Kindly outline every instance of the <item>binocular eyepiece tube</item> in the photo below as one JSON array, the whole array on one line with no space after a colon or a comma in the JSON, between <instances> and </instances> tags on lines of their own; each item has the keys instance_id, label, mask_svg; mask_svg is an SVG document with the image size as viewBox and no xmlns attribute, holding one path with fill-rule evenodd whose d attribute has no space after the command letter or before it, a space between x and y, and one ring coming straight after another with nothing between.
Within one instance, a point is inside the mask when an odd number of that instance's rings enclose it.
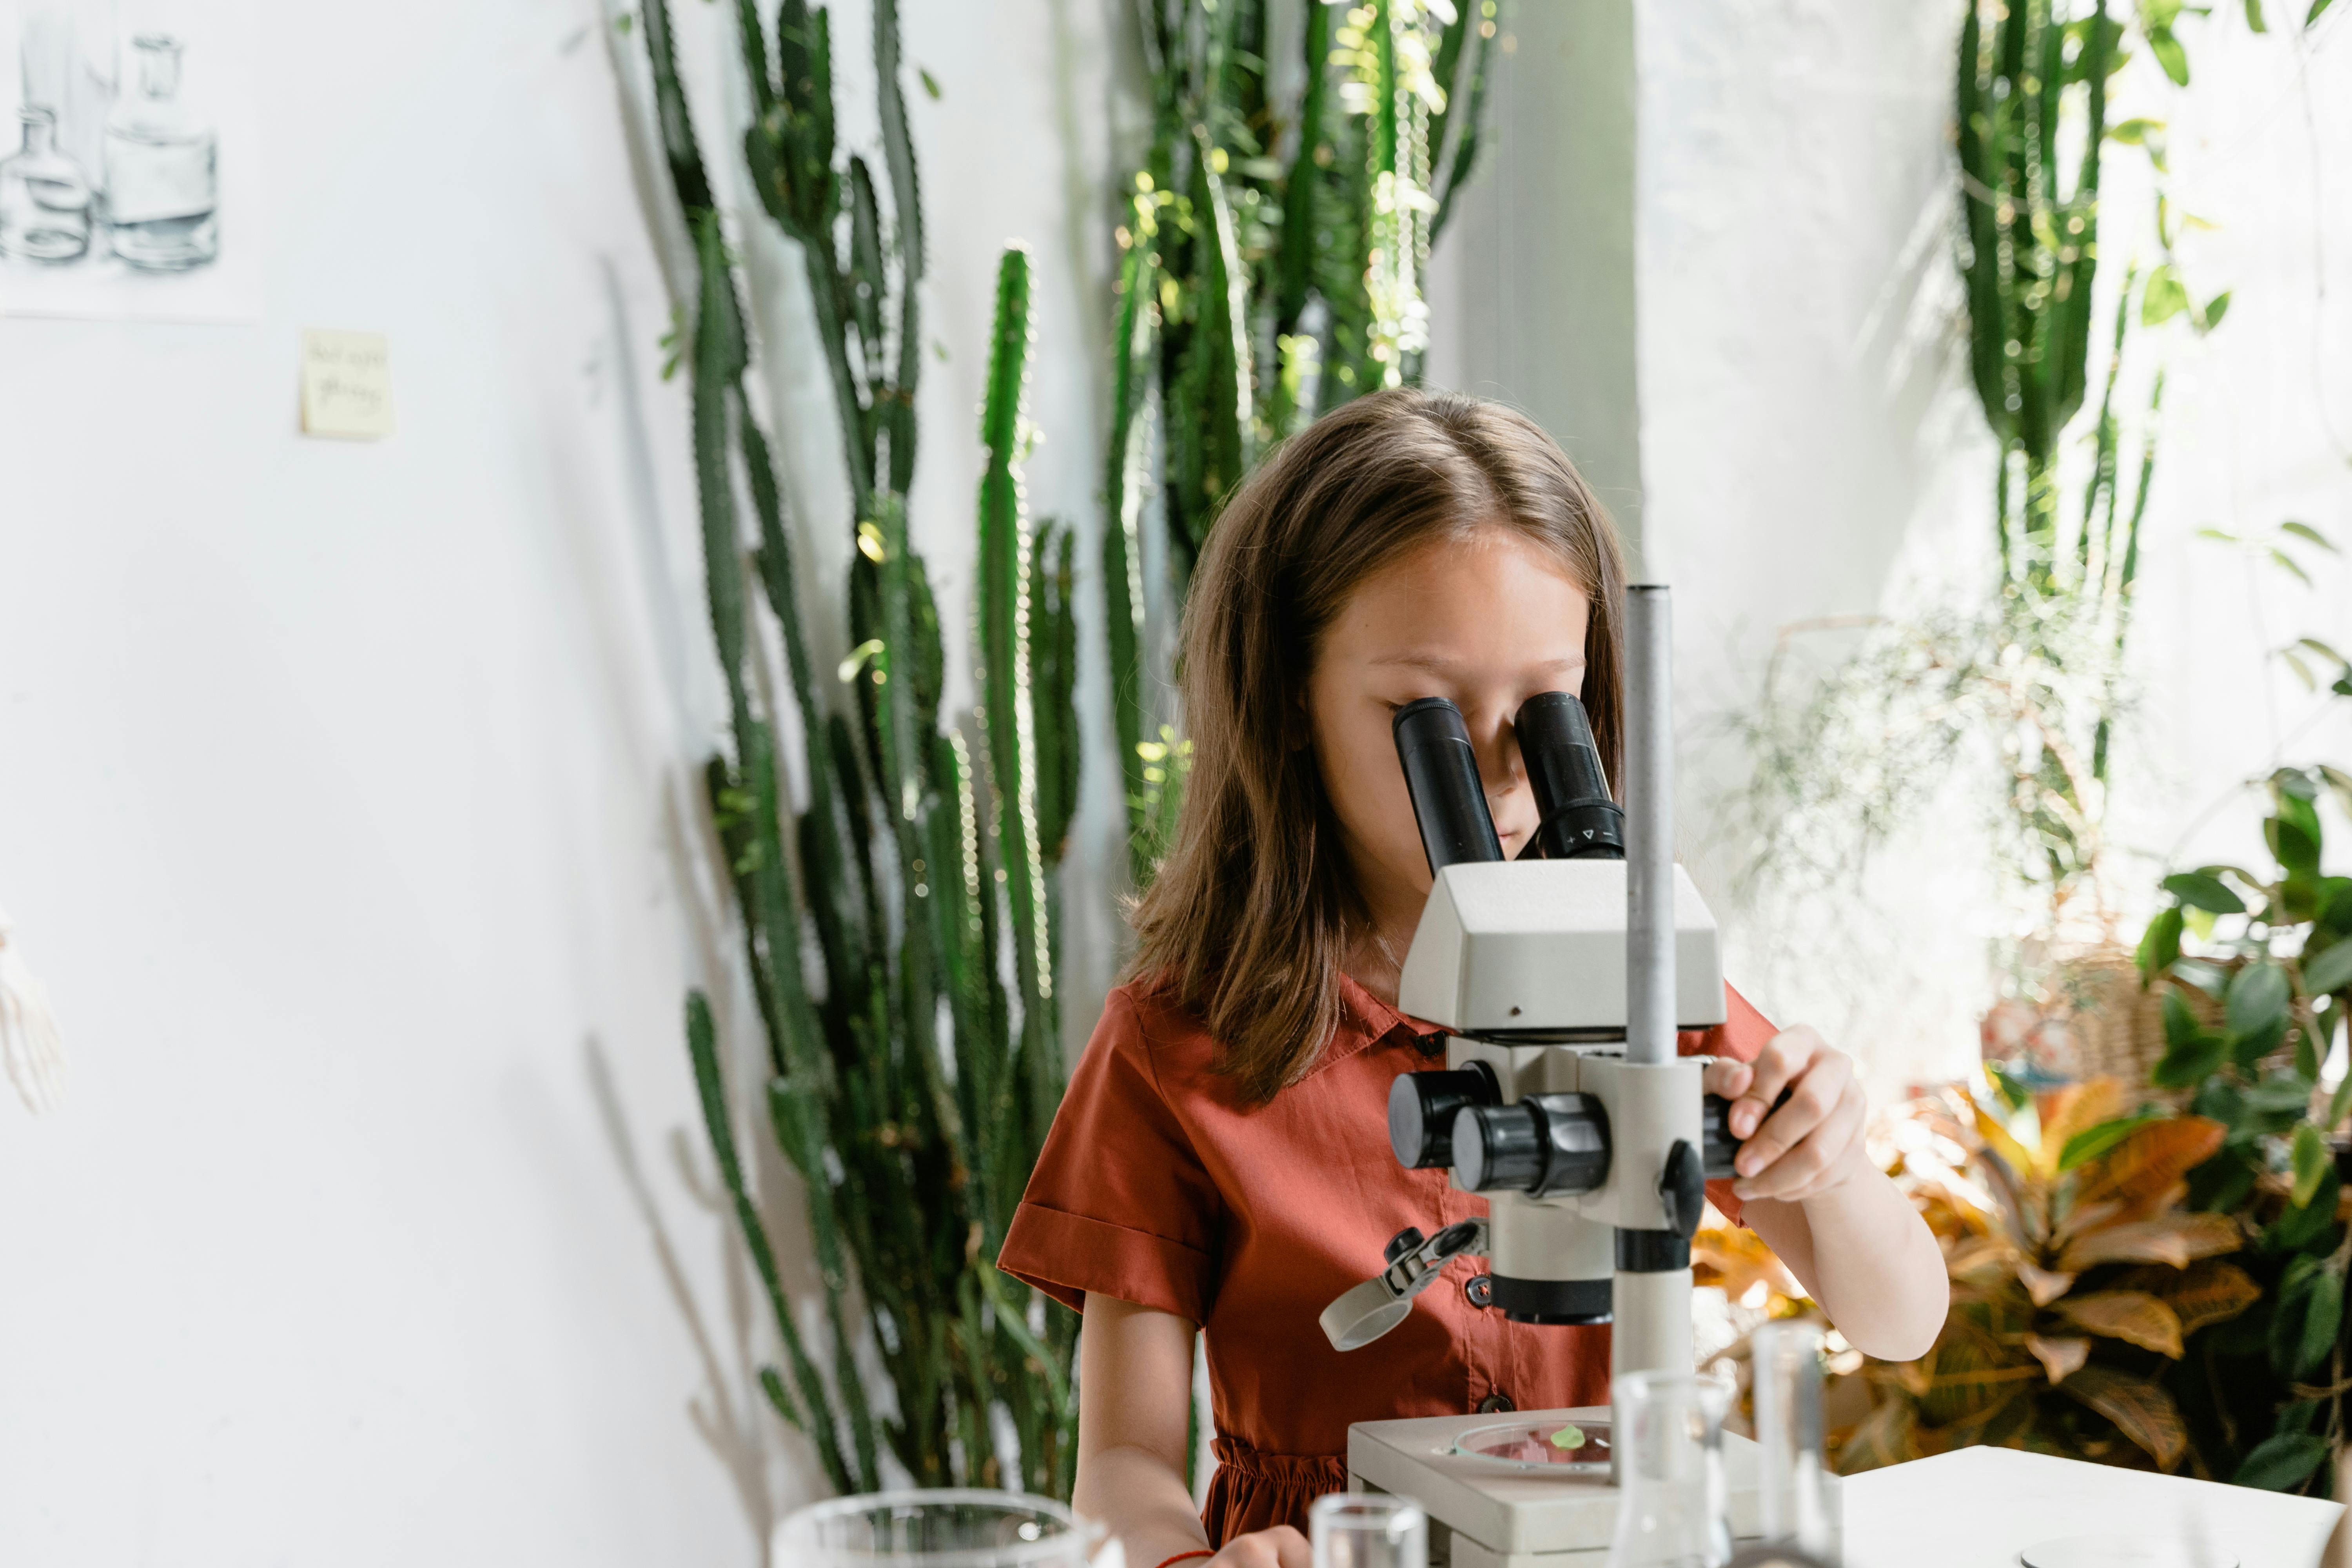
<instances>
[{"instance_id":1,"label":"binocular eyepiece tube","mask_svg":"<svg viewBox=\"0 0 2352 1568\"><path fill-rule=\"evenodd\" d=\"M1457 862L1498 861L1504 859L1463 715L1454 704L1444 698L1426 698L1403 705L1392 718L1392 733L1432 874Z\"/></svg>"},{"instance_id":2,"label":"binocular eyepiece tube","mask_svg":"<svg viewBox=\"0 0 2352 1568\"><path fill-rule=\"evenodd\" d=\"M1623 813L1612 799L1587 712L1578 697L1555 690L1528 698L1514 717L1519 748L1539 816L1537 833L1522 855L1550 858L1623 858ZM1456 707L1444 698L1425 698L1402 706L1393 717L1392 732L1432 874L1455 862L1500 860L1504 858L1464 719Z\"/></svg>"},{"instance_id":3,"label":"binocular eyepiece tube","mask_svg":"<svg viewBox=\"0 0 2352 1568\"><path fill-rule=\"evenodd\" d=\"M1541 819L1535 838L1543 858L1623 859L1623 813L1612 798L1587 712L1578 697L1558 691L1539 694L1523 703L1515 720L1519 749Z\"/></svg>"}]
</instances>

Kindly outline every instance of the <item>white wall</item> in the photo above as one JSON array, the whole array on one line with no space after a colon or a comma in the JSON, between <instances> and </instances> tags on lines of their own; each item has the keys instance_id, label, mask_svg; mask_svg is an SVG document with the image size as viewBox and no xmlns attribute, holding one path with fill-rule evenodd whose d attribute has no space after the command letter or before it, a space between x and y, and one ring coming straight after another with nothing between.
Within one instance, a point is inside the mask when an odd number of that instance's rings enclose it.
<instances>
[{"instance_id":1,"label":"white wall","mask_svg":"<svg viewBox=\"0 0 2352 1568\"><path fill-rule=\"evenodd\" d=\"M656 376L670 310L631 176L614 71L591 0L407 5L398 14L261 0L255 70L270 150L269 315L250 328L0 320L0 898L54 997L71 1054L68 1102L40 1121L0 1100L0 1552L9 1563L756 1563L767 1521L811 1489L807 1459L748 1392L758 1315L727 1225L712 1211L677 1018L686 984L726 977L687 777L713 732L681 386ZM1034 505L1084 515L1095 488L1103 222L1072 216L1108 153L1108 7L1068 0L989 8L910 4L908 48L946 94L916 102L936 278L917 525L952 618L965 600L988 279L1001 241L1027 238L1040 260ZM400 432L377 446L307 440L294 431L297 335L307 325L388 332ZM829 410L799 395L783 423L810 531L832 534ZM681 3L714 160L732 159L719 8ZM1097 925L1071 939L1097 990L1109 935ZM866 58L866 23L838 16L844 58ZM1097 793L1087 831L1107 844L1109 800ZM811 587L837 596L838 547Z\"/></svg>"}]
</instances>

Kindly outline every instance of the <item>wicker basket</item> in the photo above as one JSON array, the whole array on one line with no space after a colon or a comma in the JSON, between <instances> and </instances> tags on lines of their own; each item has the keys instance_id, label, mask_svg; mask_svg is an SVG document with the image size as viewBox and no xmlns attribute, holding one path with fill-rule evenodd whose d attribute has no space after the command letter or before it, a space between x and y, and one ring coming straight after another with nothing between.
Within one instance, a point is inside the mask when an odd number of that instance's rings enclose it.
<instances>
[{"instance_id":1,"label":"wicker basket","mask_svg":"<svg viewBox=\"0 0 2352 1568\"><path fill-rule=\"evenodd\" d=\"M2075 1078L2114 1077L2129 1085L2146 1086L2167 1047L2162 1016L2162 986L2144 987L2134 953L2119 947L2095 949L2060 964L2053 984L2053 1009L2063 1011L2074 1037Z\"/></svg>"},{"instance_id":2,"label":"wicker basket","mask_svg":"<svg viewBox=\"0 0 2352 1568\"><path fill-rule=\"evenodd\" d=\"M2057 1065L2077 1081L2110 1076L2137 1089L2149 1089L2153 1069L2167 1050L2162 1000L2168 990L2179 993L2202 1025L2211 1029L2221 1026L2221 1005L2196 987L2160 982L2144 988L2134 952L2116 944L2091 949L2057 963L2050 983L2051 998L2040 1010L2045 1031L2063 1037Z\"/></svg>"}]
</instances>

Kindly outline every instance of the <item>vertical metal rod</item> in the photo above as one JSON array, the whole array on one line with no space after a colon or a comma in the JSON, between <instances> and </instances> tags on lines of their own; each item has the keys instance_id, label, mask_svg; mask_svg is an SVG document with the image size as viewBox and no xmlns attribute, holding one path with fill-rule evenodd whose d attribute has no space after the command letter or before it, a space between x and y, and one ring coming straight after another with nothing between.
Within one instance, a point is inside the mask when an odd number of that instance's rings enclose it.
<instances>
[{"instance_id":1,"label":"vertical metal rod","mask_svg":"<svg viewBox=\"0 0 2352 1568\"><path fill-rule=\"evenodd\" d=\"M1674 892L1674 795L1671 617L1669 589L1663 584L1631 585L1627 591L1626 689L1627 742L1624 792L1628 900L1626 1061L1637 1065L1664 1065L1676 1059Z\"/></svg>"}]
</instances>

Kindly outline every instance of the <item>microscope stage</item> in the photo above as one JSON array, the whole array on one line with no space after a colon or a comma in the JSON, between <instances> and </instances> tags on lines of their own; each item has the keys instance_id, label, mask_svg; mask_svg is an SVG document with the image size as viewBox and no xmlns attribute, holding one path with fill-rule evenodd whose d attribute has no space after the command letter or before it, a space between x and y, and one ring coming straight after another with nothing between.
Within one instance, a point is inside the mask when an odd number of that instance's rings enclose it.
<instances>
[{"instance_id":1,"label":"microscope stage","mask_svg":"<svg viewBox=\"0 0 2352 1568\"><path fill-rule=\"evenodd\" d=\"M1619 1496L1604 1468L1567 1465L1523 1468L1460 1453L1455 1446L1466 1432L1504 1423L1555 1428L1567 1425L1604 1426L1612 1415L1606 1406L1537 1412L1463 1415L1360 1423L1349 1428L1348 1459L1351 1489L1397 1494L1419 1502L1430 1518L1430 1568L1600 1568L1607 1560L1616 1523ZM1743 1542L1758 1535L1758 1447L1748 1438L1727 1433L1722 1440L1733 1535Z\"/></svg>"}]
</instances>

